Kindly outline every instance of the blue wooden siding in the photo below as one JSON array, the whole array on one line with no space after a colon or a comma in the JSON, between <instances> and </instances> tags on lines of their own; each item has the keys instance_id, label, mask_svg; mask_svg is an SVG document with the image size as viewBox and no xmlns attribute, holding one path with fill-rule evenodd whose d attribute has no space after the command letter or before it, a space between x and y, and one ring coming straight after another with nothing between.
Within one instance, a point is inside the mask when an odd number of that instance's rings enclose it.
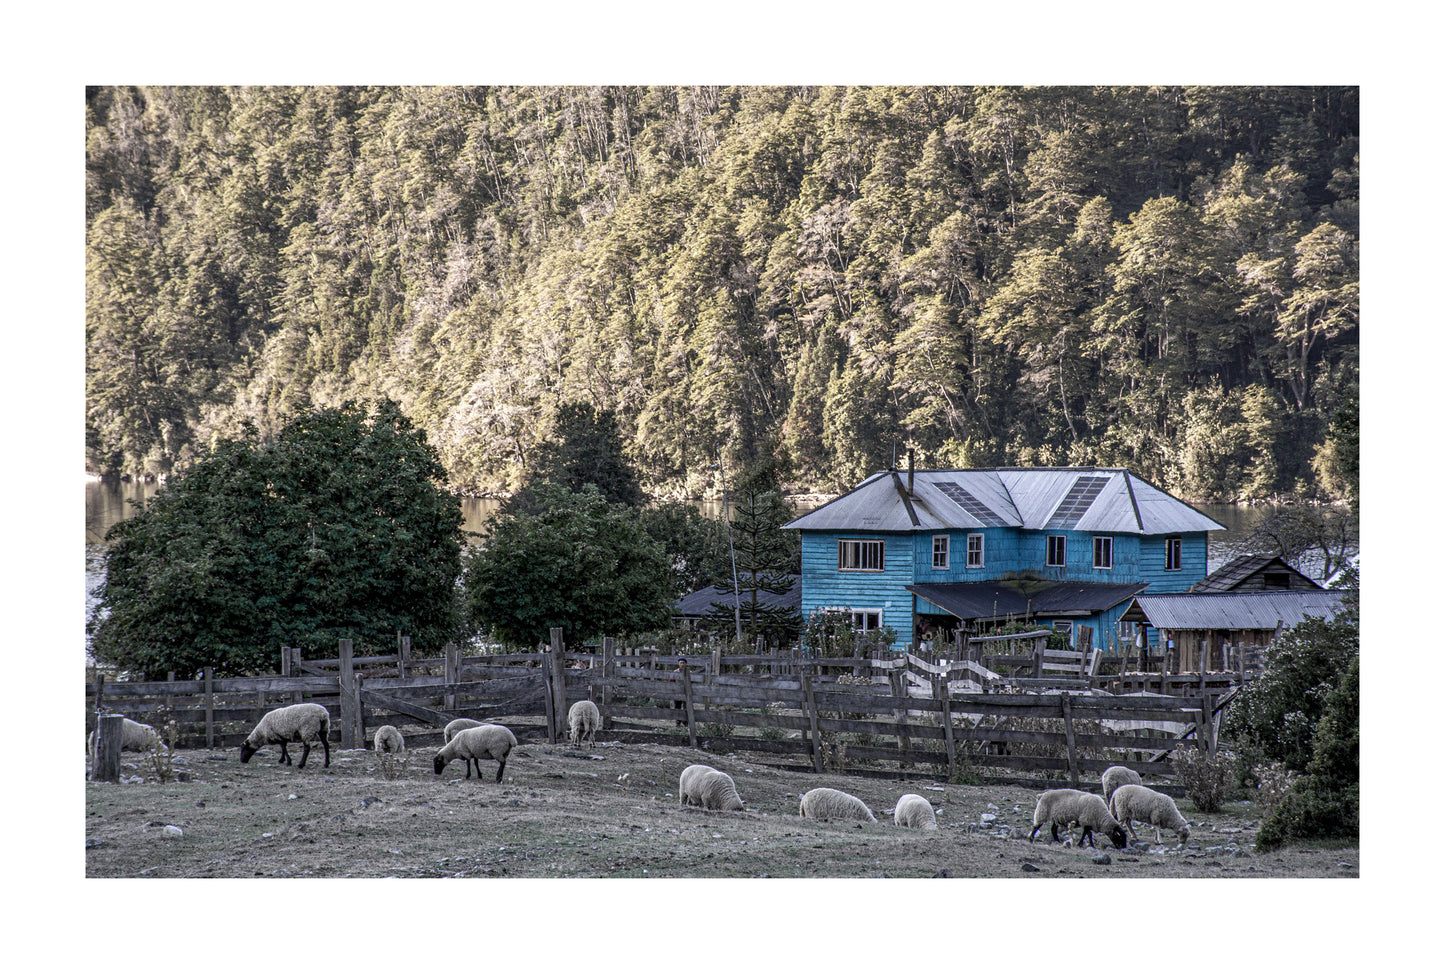
<instances>
[{"instance_id":1,"label":"blue wooden siding","mask_svg":"<svg viewBox=\"0 0 1445 964\"><path fill-rule=\"evenodd\" d=\"M1094 533L1075 531L1026 531L1010 528L918 533L802 532L802 610L805 616L820 608L844 607L881 610L882 624L896 631L899 646L912 643L912 613L947 615L944 610L925 600L917 599L904 587L910 583L991 581L1031 569L1048 580L1111 583L1148 582L1148 592L1184 591L1206 574L1207 536L1203 533L1182 534L1181 571L1164 570L1166 536L1145 537L1113 533L1113 567L1106 570L1094 568ZM883 572L838 571L838 539L881 540L884 544ZM1127 606L1127 601L1092 618L1075 618L1074 626L1091 625L1096 646L1113 649L1118 643L1118 618ZM1063 535L1066 539L1066 566L1045 567L1047 535ZM968 532L984 534L984 567L966 567ZM937 570L932 567L933 535L949 535L949 569Z\"/></svg>"},{"instance_id":2,"label":"blue wooden siding","mask_svg":"<svg viewBox=\"0 0 1445 964\"><path fill-rule=\"evenodd\" d=\"M915 570L915 537L911 534L890 534L845 532L817 533L804 531L802 535L802 565L803 575L802 612L805 617L817 609L849 606L855 610L878 609L882 611L882 624L896 631L900 647L912 641L912 595L904 587L912 582ZM838 539L882 540L884 544L884 572L838 571ZM931 539L927 547L931 556Z\"/></svg>"},{"instance_id":3,"label":"blue wooden siding","mask_svg":"<svg viewBox=\"0 0 1445 964\"><path fill-rule=\"evenodd\" d=\"M1140 545L1139 580L1149 583L1148 593L1186 591L1207 574L1207 535L1203 533L1189 533L1176 536L1153 536L1142 539ZM1177 571L1165 570L1167 540L1178 537L1181 541L1181 569Z\"/></svg>"}]
</instances>

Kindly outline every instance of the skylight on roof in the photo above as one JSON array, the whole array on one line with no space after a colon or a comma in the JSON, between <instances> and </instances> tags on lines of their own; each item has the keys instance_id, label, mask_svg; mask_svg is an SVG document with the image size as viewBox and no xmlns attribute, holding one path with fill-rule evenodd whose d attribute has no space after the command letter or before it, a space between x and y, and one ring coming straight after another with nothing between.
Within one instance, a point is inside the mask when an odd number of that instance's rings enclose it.
<instances>
[{"instance_id":1,"label":"skylight on roof","mask_svg":"<svg viewBox=\"0 0 1445 964\"><path fill-rule=\"evenodd\" d=\"M1005 521L984 505L975 497L957 483L944 481L946 482L934 482L935 486L949 498L983 524L990 526L1001 526L1006 525Z\"/></svg>"},{"instance_id":2,"label":"skylight on roof","mask_svg":"<svg viewBox=\"0 0 1445 964\"><path fill-rule=\"evenodd\" d=\"M1073 528L1090 508L1109 480L1109 476L1085 475L1079 477L1065 496L1044 528Z\"/></svg>"}]
</instances>

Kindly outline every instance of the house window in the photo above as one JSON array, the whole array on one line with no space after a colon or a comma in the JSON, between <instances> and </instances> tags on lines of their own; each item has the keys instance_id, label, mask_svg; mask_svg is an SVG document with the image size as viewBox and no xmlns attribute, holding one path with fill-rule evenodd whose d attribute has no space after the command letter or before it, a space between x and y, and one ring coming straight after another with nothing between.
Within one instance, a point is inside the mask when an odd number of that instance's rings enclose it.
<instances>
[{"instance_id":1,"label":"house window","mask_svg":"<svg viewBox=\"0 0 1445 964\"><path fill-rule=\"evenodd\" d=\"M1074 623L1070 620L1054 620L1052 623L1052 630L1056 633L1063 634L1069 637L1071 645L1073 641L1073 633Z\"/></svg>"},{"instance_id":2,"label":"house window","mask_svg":"<svg viewBox=\"0 0 1445 964\"><path fill-rule=\"evenodd\" d=\"M838 570L843 571L884 571L883 545L883 540L839 539L838 544Z\"/></svg>"},{"instance_id":3,"label":"house window","mask_svg":"<svg viewBox=\"0 0 1445 964\"><path fill-rule=\"evenodd\" d=\"M932 540L932 568L936 570L950 568L948 555L949 551L949 537L945 535L935 535Z\"/></svg>"},{"instance_id":4,"label":"house window","mask_svg":"<svg viewBox=\"0 0 1445 964\"><path fill-rule=\"evenodd\" d=\"M848 616L853 629L857 632L864 632L877 630L882 627L882 609L827 608L822 611L842 613Z\"/></svg>"},{"instance_id":5,"label":"house window","mask_svg":"<svg viewBox=\"0 0 1445 964\"><path fill-rule=\"evenodd\" d=\"M984 535L980 533L967 535L967 549L966 568L982 568L984 564Z\"/></svg>"},{"instance_id":6,"label":"house window","mask_svg":"<svg viewBox=\"0 0 1445 964\"><path fill-rule=\"evenodd\" d=\"M1093 543L1094 551L1094 557L1093 568L1098 569L1112 569L1112 537L1094 537Z\"/></svg>"},{"instance_id":7,"label":"house window","mask_svg":"<svg viewBox=\"0 0 1445 964\"><path fill-rule=\"evenodd\" d=\"M1062 535L1049 535L1046 541L1046 566L1055 567L1061 567L1065 566L1066 537Z\"/></svg>"},{"instance_id":8,"label":"house window","mask_svg":"<svg viewBox=\"0 0 1445 964\"><path fill-rule=\"evenodd\" d=\"M1265 589L1288 589L1290 585L1288 573L1268 572L1263 573L1263 585Z\"/></svg>"},{"instance_id":9,"label":"house window","mask_svg":"<svg viewBox=\"0 0 1445 964\"><path fill-rule=\"evenodd\" d=\"M1182 538L1168 538L1165 544L1165 571L1177 571L1182 569Z\"/></svg>"}]
</instances>

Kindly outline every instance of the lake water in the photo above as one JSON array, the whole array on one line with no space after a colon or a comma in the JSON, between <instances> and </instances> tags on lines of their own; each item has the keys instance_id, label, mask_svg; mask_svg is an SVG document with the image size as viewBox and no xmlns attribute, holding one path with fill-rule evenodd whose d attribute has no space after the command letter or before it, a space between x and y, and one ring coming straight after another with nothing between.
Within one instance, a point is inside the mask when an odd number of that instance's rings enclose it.
<instances>
[{"instance_id":1,"label":"lake water","mask_svg":"<svg viewBox=\"0 0 1445 964\"><path fill-rule=\"evenodd\" d=\"M90 618L98 601L97 594L104 581L101 553L107 530L117 522L134 515L139 510L134 502L146 500L157 492L158 483L114 483L86 482L86 618ZM1227 527L1227 531L1210 533L1207 569L1213 571L1241 553L1240 543L1271 510L1268 506L1201 505L1196 507ZM497 499L462 498L463 528L469 532L478 532L498 510L500 503ZM704 514L712 518L721 518L722 501L714 500L700 505ZM799 507L799 514L814 506Z\"/></svg>"}]
</instances>

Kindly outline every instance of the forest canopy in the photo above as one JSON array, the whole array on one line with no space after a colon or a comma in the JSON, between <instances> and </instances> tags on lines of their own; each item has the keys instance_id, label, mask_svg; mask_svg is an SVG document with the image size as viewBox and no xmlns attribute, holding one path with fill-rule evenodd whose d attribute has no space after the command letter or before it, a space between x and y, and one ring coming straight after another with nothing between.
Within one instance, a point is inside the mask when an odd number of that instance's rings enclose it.
<instances>
[{"instance_id":1,"label":"forest canopy","mask_svg":"<svg viewBox=\"0 0 1445 964\"><path fill-rule=\"evenodd\" d=\"M92 471L160 474L186 464L251 421L269 438L299 411L389 396L436 447L451 486L467 492L514 492L564 405L585 403L614 422L642 486L652 493L701 494L720 450L730 465L779 458L791 487L838 491L912 447L923 465L1122 465L1189 499L1231 499L1292 490L1340 496L1322 453L1335 413L1358 399L1358 87L96 87L86 89L86 457Z\"/></svg>"}]
</instances>

